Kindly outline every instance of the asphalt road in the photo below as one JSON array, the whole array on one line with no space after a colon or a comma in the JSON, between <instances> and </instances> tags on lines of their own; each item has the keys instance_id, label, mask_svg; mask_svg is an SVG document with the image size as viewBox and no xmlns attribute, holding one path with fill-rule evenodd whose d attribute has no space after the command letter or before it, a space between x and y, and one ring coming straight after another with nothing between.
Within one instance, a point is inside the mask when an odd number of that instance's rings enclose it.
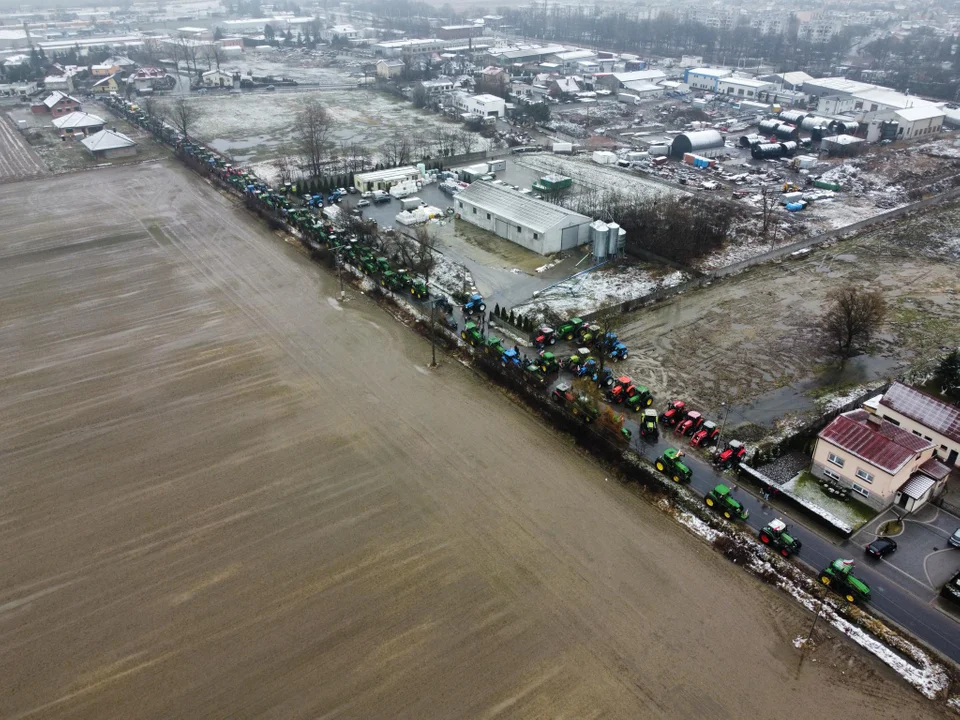
<instances>
[{"instance_id":1,"label":"asphalt road","mask_svg":"<svg viewBox=\"0 0 960 720\"><path fill-rule=\"evenodd\" d=\"M624 425L633 433L632 446L652 462L668 448L677 447L686 451L684 461L694 473L689 486L702 496L721 482L733 488L733 495L750 513L745 524L758 531L774 518L783 518L794 529L792 533L802 541L804 547L794 560L807 566L811 573L817 573L838 557L853 558L857 563L855 573L871 587L870 607L903 627L950 659L960 663L960 635L957 617L947 608L939 611L937 594L884 561L877 561L866 557L862 545L848 540L838 544L833 543L802 519L773 507L739 485L734 471L720 472L689 446L689 439L675 437L672 428L661 427L657 440L641 438L635 414L627 410ZM550 349L562 357L572 352L572 348L560 343ZM661 411L669 399L658 397L653 407ZM560 380L569 380L569 374L562 372ZM615 411L623 412L623 406L614 406ZM616 362L607 364L616 372ZM548 386L550 390L557 385L555 380Z\"/></svg>"},{"instance_id":2,"label":"asphalt road","mask_svg":"<svg viewBox=\"0 0 960 720\"><path fill-rule=\"evenodd\" d=\"M0 186L0 360L5 370L0 392L0 713L3 718L276 718L651 717L728 719L761 716L776 706L780 718L807 718L827 707L840 717L900 718L943 714L871 657L839 638L825 636L802 666L791 641L809 626L809 614L780 593L743 573L575 450L569 443L455 361L428 370L429 345L354 291L341 306L337 282L236 203L172 163L153 163Z\"/></svg>"}]
</instances>

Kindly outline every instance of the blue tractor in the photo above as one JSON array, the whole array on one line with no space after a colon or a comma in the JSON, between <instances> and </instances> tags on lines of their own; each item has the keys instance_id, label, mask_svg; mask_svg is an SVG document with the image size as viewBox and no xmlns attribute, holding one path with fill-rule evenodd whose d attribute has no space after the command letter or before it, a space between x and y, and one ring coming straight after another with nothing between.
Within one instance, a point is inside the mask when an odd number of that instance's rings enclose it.
<instances>
[{"instance_id":1,"label":"blue tractor","mask_svg":"<svg viewBox=\"0 0 960 720\"><path fill-rule=\"evenodd\" d=\"M622 360L628 358L628 348L621 342L617 341L608 351L609 357L614 360Z\"/></svg>"},{"instance_id":2,"label":"blue tractor","mask_svg":"<svg viewBox=\"0 0 960 720\"><path fill-rule=\"evenodd\" d=\"M486 306L481 295L477 294L474 294L469 297L467 301L462 307L463 313L466 315L471 315L476 312L482 313L486 311Z\"/></svg>"},{"instance_id":3,"label":"blue tractor","mask_svg":"<svg viewBox=\"0 0 960 720\"><path fill-rule=\"evenodd\" d=\"M593 358L587 358L584 362L576 367L573 372L578 377L588 376L593 377L597 370L597 361Z\"/></svg>"},{"instance_id":4,"label":"blue tractor","mask_svg":"<svg viewBox=\"0 0 960 720\"><path fill-rule=\"evenodd\" d=\"M501 357L501 361L504 367L520 367L521 359L519 352L515 349L509 349L504 352Z\"/></svg>"},{"instance_id":5,"label":"blue tractor","mask_svg":"<svg viewBox=\"0 0 960 720\"><path fill-rule=\"evenodd\" d=\"M603 370L594 373L591 379L596 382L598 388L608 388L613 386L616 380L616 377L612 370L605 368Z\"/></svg>"}]
</instances>

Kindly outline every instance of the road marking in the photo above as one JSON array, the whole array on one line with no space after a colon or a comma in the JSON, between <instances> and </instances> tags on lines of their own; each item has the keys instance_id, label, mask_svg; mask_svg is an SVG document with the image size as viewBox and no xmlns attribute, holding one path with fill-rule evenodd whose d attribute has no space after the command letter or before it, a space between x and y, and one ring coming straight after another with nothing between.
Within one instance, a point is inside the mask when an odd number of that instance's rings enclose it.
<instances>
[{"instance_id":1,"label":"road marking","mask_svg":"<svg viewBox=\"0 0 960 720\"><path fill-rule=\"evenodd\" d=\"M929 575L927 568L927 561L935 555L946 552L952 552L954 549L950 547L938 550L937 550L927 554L924 558L923 563L923 569L927 580L927 584L934 590L936 589Z\"/></svg>"},{"instance_id":2,"label":"road marking","mask_svg":"<svg viewBox=\"0 0 960 720\"><path fill-rule=\"evenodd\" d=\"M329 305L333 308L337 310L342 312L343 309L338 299L332 297L328 297L327 300Z\"/></svg>"}]
</instances>

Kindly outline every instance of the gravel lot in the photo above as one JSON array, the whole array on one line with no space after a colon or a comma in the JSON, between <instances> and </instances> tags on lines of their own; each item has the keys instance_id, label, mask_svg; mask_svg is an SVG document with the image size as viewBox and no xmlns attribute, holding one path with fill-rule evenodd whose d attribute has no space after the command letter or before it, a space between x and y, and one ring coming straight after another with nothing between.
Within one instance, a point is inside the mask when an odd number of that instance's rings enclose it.
<instances>
[{"instance_id":1,"label":"gravel lot","mask_svg":"<svg viewBox=\"0 0 960 720\"><path fill-rule=\"evenodd\" d=\"M357 295L341 308L335 281L208 186L169 162L0 186L0 316L3 326L0 444L4 448L0 540L4 565L0 590L0 682L4 718L397 717L757 717L776 707L782 718L808 718L828 706L833 715L877 718L932 717L932 708L885 669L838 639L826 639L800 668L792 640L809 628L810 618L795 605L723 560L549 431L455 362L427 371L428 345Z\"/></svg>"}]
</instances>

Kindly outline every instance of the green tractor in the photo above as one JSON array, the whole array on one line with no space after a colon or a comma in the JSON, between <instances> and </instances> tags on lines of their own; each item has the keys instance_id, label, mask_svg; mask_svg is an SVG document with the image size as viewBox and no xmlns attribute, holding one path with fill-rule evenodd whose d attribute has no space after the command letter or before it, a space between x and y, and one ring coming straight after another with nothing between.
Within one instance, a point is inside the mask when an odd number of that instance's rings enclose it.
<instances>
[{"instance_id":1,"label":"green tractor","mask_svg":"<svg viewBox=\"0 0 960 720\"><path fill-rule=\"evenodd\" d=\"M715 488L709 491L705 497L704 501L707 506L716 509L728 520L736 519L745 520L749 517L749 511L745 508L735 499L731 496L729 487L723 484L718 484Z\"/></svg>"},{"instance_id":2,"label":"green tractor","mask_svg":"<svg viewBox=\"0 0 960 720\"><path fill-rule=\"evenodd\" d=\"M584 324L583 320L579 318L572 318L572 319L561 324L556 330L556 335L567 341L572 341L577 335L580 329Z\"/></svg>"},{"instance_id":3,"label":"green tractor","mask_svg":"<svg viewBox=\"0 0 960 720\"><path fill-rule=\"evenodd\" d=\"M783 557L787 557L800 551L802 544L799 540L793 537L788 533L786 524L779 518L772 521L759 531L759 538L762 543L771 547L779 552Z\"/></svg>"},{"instance_id":4,"label":"green tractor","mask_svg":"<svg viewBox=\"0 0 960 720\"><path fill-rule=\"evenodd\" d=\"M474 347L483 343L483 337L476 323L472 322L467 322L460 334L462 339Z\"/></svg>"},{"instance_id":5,"label":"green tractor","mask_svg":"<svg viewBox=\"0 0 960 720\"><path fill-rule=\"evenodd\" d=\"M489 336L483 340L483 346L485 353L489 354L496 357L501 357L505 349L502 344L501 338L494 336Z\"/></svg>"},{"instance_id":6,"label":"green tractor","mask_svg":"<svg viewBox=\"0 0 960 720\"><path fill-rule=\"evenodd\" d=\"M587 396L581 395L573 402L570 409L573 415L582 418L585 423L590 423L599 418L600 412L598 408L591 402Z\"/></svg>"},{"instance_id":7,"label":"green tractor","mask_svg":"<svg viewBox=\"0 0 960 720\"><path fill-rule=\"evenodd\" d=\"M409 284L410 280L404 271L396 272L389 270L384 272L381 278L381 285L395 292L399 292L405 289Z\"/></svg>"},{"instance_id":8,"label":"green tractor","mask_svg":"<svg viewBox=\"0 0 960 720\"><path fill-rule=\"evenodd\" d=\"M540 369L545 375L550 374L555 372L559 372L560 368L559 359L551 352L544 352L540 357Z\"/></svg>"},{"instance_id":9,"label":"green tractor","mask_svg":"<svg viewBox=\"0 0 960 720\"><path fill-rule=\"evenodd\" d=\"M821 583L839 593L851 604L868 601L870 597L870 590L867 585L852 574L854 564L853 560L836 559L826 568L822 570L819 576Z\"/></svg>"},{"instance_id":10,"label":"green tractor","mask_svg":"<svg viewBox=\"0 0 960 720\"><path fill-rule=\"evenodd\" d=\"M391 270L391 265L387 257L376 257L376 260L375 260L378 272L386 272Z\"/></svg>"},{"instance_id":11,"label":"green tractor","mask_svg":"<svg viewBox=\"0 0 960 720\"><path fill-rule=\"evenodd\" d=\"M688 482L692 479L692 470L683 463L681 459L686 454L682 451L675 448L667 448L655 463L657 470L671 477L675 483Z\"/></svg>"},{"instance_id":12,"label":"green tractor","mask_svg":"<svg viewBox=\"0 0 960 720\"><path fill-rule=\"evenodd\" d=\"M524 378L527 382L534 383L538 385L544 385L546 382L546 376L543 374L539 365L535 363L531 363L525 367Z\"/></svg>"},{"instance_id":13,"label":"green tractor","mask_svg":"<svg viewBox=\"0 0 960 720\"><path fill-rule=\"evenodd\" d=\"M658 414L656 410L652 408L648 408L643 411L643 415L640 424L640 431L641 437L651 437L656 438L659 432L658 421Z\"/></svg>"},{"instance_id":14,"label":"green tractor","mask_svg":"<svg viewBox=\"0 0 960 720\"><path fill-rule=\"evenodd\" d=\"M652 394L647 386L641 385L634 385L632 394L627 397L625 403L626 407L632 409L635 413L652 405L654 401Z\"/></svg>"},{"instance_id":15,"label":"green tractor","mask_svg":"<svg viewBox=\"0 0 960 720\"><path fill-rule=\"evenodd\" d=\"M426 282L420 279L415 279L411 281L410 290L411 295L414 299L421 300L429 298L429 291Z\"/></svg>"},{"instance_id":16,"label":"green tractor","mask_svg":"<svg viewBox=\"0 0 960 720\"><path fill-rule=\"evenodd\" d=\"M360 257L359 262L360 268L365 274L370 275L376 273L378 268L374 257L368 253L363 253Z\"/></svg>"}]
</instances>

